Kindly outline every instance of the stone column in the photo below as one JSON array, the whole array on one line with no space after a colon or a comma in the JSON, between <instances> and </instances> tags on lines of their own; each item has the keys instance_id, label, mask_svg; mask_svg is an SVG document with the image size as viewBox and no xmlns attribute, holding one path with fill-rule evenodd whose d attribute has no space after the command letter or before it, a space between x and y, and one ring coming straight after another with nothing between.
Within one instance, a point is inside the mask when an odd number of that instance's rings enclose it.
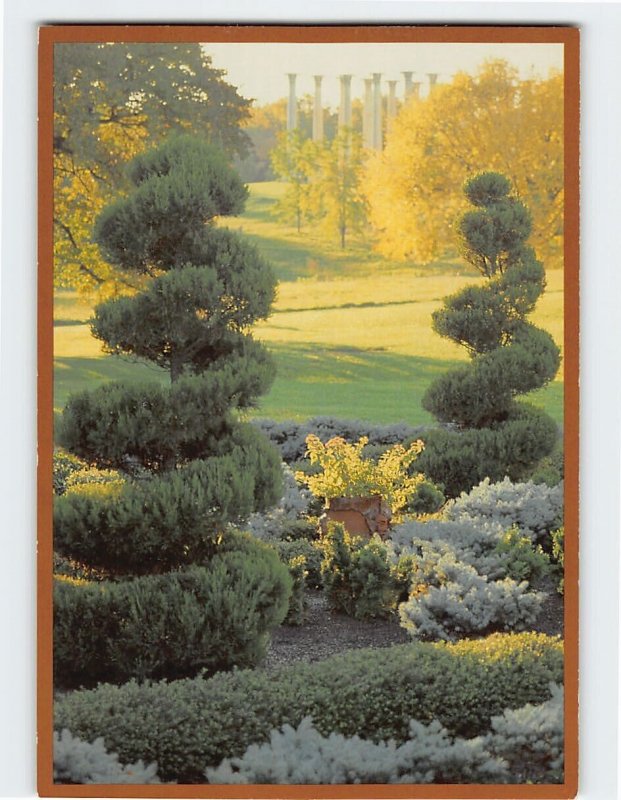
<instances>
[{"instance_id":1,"label":"stone column","mask_svg":"<svg viewBox=\"0 0 621 800\"><path fill-rule=\"evenodd\" d=\"M420 97L421 82L413 82L412 87L411 96L416 99L419 99Z\"/></svg>"},{"instance_id":2,"label":"stone column","mask_svg":"<svg viewBox=\"0 0 621 800\"><path fill-rule=\"evenodd\" d=\"M288 73L289 85L289 92L287 114L287 131L290 132L297 128L297 110L296 87L296 79L297 75L292 73Z\"/></svg>"},{"instance_id":3,"label":"stone column","mask_svg":"<svg viewBox=\"0 0 621 800\"><path fill-rule=\"evenodd\" d=\"M389 119L393 119L397 113L396 90L397 80L389 80L388 82L389 92L387 110Z\"/></svg>"},{"instance_id":4,"label":"stone column","mask_svg":"<svg viewBox=\"0 0 621 800\"><path fill-rule=\"evenodd\" d=\"M373 87L373 78L366 78L364 81L365 88L364 97L363 120L363 143L366 148L373 148L374 144L374 126Z\"/></svg>"},{"instance_id":5,"label":"stone column","mask_svg":"<svg viewBox=\"0 0 621 800\"><path fill-rule=\"evenodd\" d=\"M381 79L381 73L373 73L373 98L374 102L373 130L373 145L375 149L381 150L383 143L382 118L382 102L381 87L380 83Z\"/></svg>"},{"instance_id":6,"label":"stone column","mask_svg":"<svg viewBox=\"0 0 621 800\"><path fill-rule=\"evenodd\" d=\"M405 83L404 92L404 100L407 102L412 92L412 81L413 71L405 71L401 74L403 74Z\"/></svg>"},{"instance_id":7,"label":"stone column","mask_svg":"<svg viewBox=\"0 0 621 800\"><path fill-rule=\"evenodd\" d=\"M322 75L314 75L315 88L313 114L313 141L323 141L323 112L321 91Z\"/></svg>"},{"instance_id":8,"label":"stone column","mask_svg":"<svg viewBox=\"0 0 621 800\"><path fill-rule=\"evenodd\" d=\"M429 93L431 93L435 87L437 83L438 74L436 73L428 73L429 85Z\"/></svg>"},{"instance_id":9,"label":"stone column","mask_svg":"<svg viewBox=\"0 0 621 800\"><path fill-rule=\"evenodd\" d=\"M351 83L352 75L348 74L340 75L340 97L339 118L338 122L339 128L344 127L351 127L352 118L351 103Z\"/></svg>"}]
</instances>

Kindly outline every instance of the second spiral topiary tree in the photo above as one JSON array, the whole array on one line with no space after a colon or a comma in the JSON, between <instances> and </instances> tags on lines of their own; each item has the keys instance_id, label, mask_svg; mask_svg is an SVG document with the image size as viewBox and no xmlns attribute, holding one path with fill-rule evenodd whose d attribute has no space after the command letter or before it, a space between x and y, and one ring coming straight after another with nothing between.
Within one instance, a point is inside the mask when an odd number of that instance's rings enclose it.
<instances>
[{"instance_id":1,"label":"second spiral topiary tree","mask_svg":"<svg viewBox=\"0 0 621 800\"><path fill-rule=\"evenodd\" d=\"M447 298L443 307L433 314L433 327L436 332L467 349L471 358L470 363L444 374L431 385L423 399L424 407L449 427L429 433L416 466L434 481L443 484L448 495L453 496L469 489L488 476L493 482L509 476L513 481L525 478L539 460L551 452L558 437L557 425L544 411L515 398L544 386L555 377L560 361L559 350L550 335L526 320L545 288L545 270L527 243L531 228L531 217L524 204L510 195L510 183L503 175L489 172L474 177L465 184L465 194L475 209L464 214L459 225L462 256L478 269L487 280L482 286L471 286Z\"/></svg>"}]
</instances>

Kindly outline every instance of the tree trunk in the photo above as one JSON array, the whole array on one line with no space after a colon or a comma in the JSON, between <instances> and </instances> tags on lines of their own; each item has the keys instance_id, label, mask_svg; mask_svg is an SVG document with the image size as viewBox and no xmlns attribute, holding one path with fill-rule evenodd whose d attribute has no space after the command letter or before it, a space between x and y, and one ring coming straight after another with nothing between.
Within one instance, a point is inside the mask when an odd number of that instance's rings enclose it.
<instances>
[{"instance_id":1,"label":"tree trunk","mask_svg":"<svg viewBox=\"0 0 621 800\"><path fill-rule=\"evenodd\" d=\"M171 382L175 383L182 374L183 370L183 363L181 358L178 353L173 352L171 355L170 364L170 372Z\"/></svg>"}]
</instances>

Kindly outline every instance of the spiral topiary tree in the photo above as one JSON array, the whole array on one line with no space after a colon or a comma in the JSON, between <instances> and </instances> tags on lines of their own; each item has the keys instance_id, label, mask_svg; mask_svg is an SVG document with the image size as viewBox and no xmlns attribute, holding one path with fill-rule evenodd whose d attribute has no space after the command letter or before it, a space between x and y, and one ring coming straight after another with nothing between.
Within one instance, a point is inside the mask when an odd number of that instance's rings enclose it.
<instances>
[{"instance_id":1,"label":"spiral topiary tree","mask_svg":"<svg viewBox=\"0 0 621 800\"><path fill-rule=\"evenodd\" d=\"M57 499L54 542L61 554L116 573L146 573L206 559L213 550L226 524L276 503L280 488L280 466L278 452L248 424L240 423L238 411L251 407L272 382L275 371L268 353L250 334L250 325L269 314L275 291L274 273L254 247L230 231L214 227L214 217L241 212L247 190L219 152L207 143L190 137L179 137L133 160L129 173L134 189L106 209L96 223L95 238L104 257L113 264L143 276L144 290L97 306L91 328L108 353L140 357L169 371L171 385L110 383L72 397L64 410L58 437L64 448L97 467L120 470L129 477L112 501L105 493L72 493Z\"/></svg>"},{"instance_id":2,"label":"spiral topiary tree","mask_svg":"<svg viewBox=\"0 0 621 800\"><path fill-rule=\"evenodd\" d=\"M480 174L467 181L464 192L475 209L464 214L459 225L462 256L487 278L485 285L468 287L445 300L444 307L433 313L433 328L439 334L467 348L471 362L444 374L430 386L423 398L423 406L448 428L430 432L416 466L434 481L443 484L448 495L453 496L468 490L486 477L496 481L508 476L513 480L523 479L541 458L551 453L558 435L556 424L545 412L515 398L545 385L554 378L560 363L559 349L549 334L531 324L527 319L545 288L545 273L533 250L526 243L531 231L531 217L525 205L510 195L510 183L504 176L492 172Z\"/></svg>"},{"instance_id":3,"label":"spiral topiary tree","mask_svg":"<svg viewBox=\"0 0 621 800\"><path fill-rule=\"evenodd\" d=\"M168 371L171 383L108 384L69 398L57 436L64 447L96 468L117 471L119 479L78 485L55 499L54 544L56 552L104 577L104 583L58 580L55 589L55 670L64 685L131 678L170 677L254 664L265 653L270 629L284 619L292 586L289 573L273 551L231 530L229 525L276 504L281 492L280 454L260 433L239 418L269 387L275 372L268 353L250 334L252 323L269 315L275 291L274 273L255 248L233 233L214 226L215 217L241 212L247 190L216 148L192 137L179 137L135 159L129 168L133 189L101 213L94 236L108 262L142 276L142 291L100 304L90 325L107 352L142 358ZM75 636L76 620L87 620L84 635Z\"/></svg>"}]
</instances>

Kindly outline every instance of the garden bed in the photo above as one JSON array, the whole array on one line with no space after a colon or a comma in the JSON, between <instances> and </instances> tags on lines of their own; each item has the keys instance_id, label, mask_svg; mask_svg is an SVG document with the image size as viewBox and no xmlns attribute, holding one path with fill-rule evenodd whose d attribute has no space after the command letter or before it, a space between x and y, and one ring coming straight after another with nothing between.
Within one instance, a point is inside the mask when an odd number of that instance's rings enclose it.
<instances>
[{"instance_id":1,"label":"garden bed","mask_svg":"<svg viewBox=\"0 0 621 800\"><path fill-rule=\"evenodd\" d=\"M367 621L357 620L342 613L334 612L329 609L325 595L320 591L308 591L308 605L305 622L300 626L282 625L273 632L271 645L263 665L267 670L300 661L312 662L321 660L348 650L370 647L384 647L409 642L410 638L407 633L399 624L397 617Z\"/></svg>"},{"instance_id":2,"label":"garden bed","mask_svg":"<svg viewBox=\"0 0 621 800\"><path fill-rule=\"evenodd\" d=\"M311 662L319 661L348 650L370 647L381 648L412 641L405 630L401 627L397 616L387 619L364 621L330 610L325 595L320 590L307 592L308 605L305 622L300 626L282 625L273 632L271 644L263 665L263 669L270 670L300 661ZM546 586L536 587L548 593L538 620L533 627L534 631L551 635L563 634L563 597L557 593L552 581L546 581Z\"/></svg>"}]
</instances>

